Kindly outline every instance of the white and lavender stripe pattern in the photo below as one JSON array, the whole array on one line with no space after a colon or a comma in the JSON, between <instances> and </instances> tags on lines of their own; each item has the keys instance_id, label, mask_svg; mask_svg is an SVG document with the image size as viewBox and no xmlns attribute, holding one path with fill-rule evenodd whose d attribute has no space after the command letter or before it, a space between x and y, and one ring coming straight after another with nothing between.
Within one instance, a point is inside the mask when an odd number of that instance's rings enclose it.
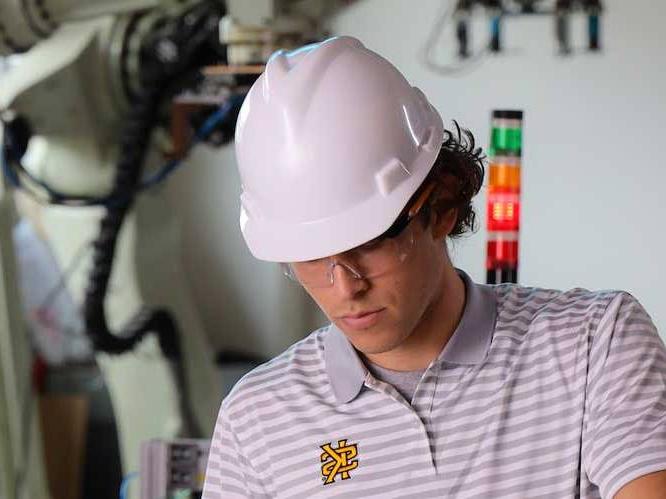
<instances>
[{"instance_id":1,"label":"white and lavender stripe pattern","mask_svg":"<svg viewBox=\"0 0 666 499\"><path fill-rule=\"evenodd\" d=\"M487 286L475 284L461 271L468 294L462 321L439 357L426 370L409 405L392 386L373 378L340 331L333 327L319 329L278 357L245 376L223 402L212 440L203 499L221 499L255 497L300 498L348 497L353 498L513 498L550 497L611 498L623 484L646 473L666 469L666 349L647 313L631 295L616 291L591 292L580 288L565 292L512 285ZM340 445L355 445L356 453L340 454L340 468L327 467L329 475L349 464L346 480L341 472L327 483L321 446L328 444L335 448Z\"/></svg>"}]
</instances>

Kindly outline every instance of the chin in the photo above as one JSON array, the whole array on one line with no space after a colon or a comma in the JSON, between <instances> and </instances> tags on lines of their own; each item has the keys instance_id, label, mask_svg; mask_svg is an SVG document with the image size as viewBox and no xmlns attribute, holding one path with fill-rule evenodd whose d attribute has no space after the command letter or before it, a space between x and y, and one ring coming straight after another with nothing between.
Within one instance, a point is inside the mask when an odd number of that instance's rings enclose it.
<instances>
[{"instance_id":1,"label":"chin","mask_svg":"<svg viewBox=\"0 0 666 499\"><path fill-rule=\"evenodd\" d=\"M360 331L353 331L349 332L343 329L342 330L355 349L366 355L375 355L388 352L400 345L401 339L394 332L386 331L374 331L372 328Z\"/></svg>"}]
</instances>

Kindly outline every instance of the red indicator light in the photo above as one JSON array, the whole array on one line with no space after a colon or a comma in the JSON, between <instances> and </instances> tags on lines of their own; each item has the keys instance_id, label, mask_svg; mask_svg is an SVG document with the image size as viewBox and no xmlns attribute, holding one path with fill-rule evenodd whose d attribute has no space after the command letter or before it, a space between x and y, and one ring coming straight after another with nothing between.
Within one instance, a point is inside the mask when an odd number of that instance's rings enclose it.
<instances>
[{"instance_id":1,"label":"red indicator light","mask_svg":"<svg viewBox=\"0 0 666 499\"><path fill-rule=\"evenodd\" d=\"M496 239L490 239L487 244L487 257L486 268L489 269L505 267L516 268L518 263L518 239L503 239L502 235L496 236ZM512 237L508 233L507 236ZM513 237L517 237L516 233Z\"/></svg>"},{"instance_id":2,"label":"red indicator light","mask_svg":"<svg viewBox=\"0 0 666 499\"><path fill-rule=\"evenodd\" d=\"M518 193L493 192L489 192L487 203L488 216L487 217L488 223L487 227L489 231L518 231L520 218L520 201Z\"/></svg>"}]
</instances>

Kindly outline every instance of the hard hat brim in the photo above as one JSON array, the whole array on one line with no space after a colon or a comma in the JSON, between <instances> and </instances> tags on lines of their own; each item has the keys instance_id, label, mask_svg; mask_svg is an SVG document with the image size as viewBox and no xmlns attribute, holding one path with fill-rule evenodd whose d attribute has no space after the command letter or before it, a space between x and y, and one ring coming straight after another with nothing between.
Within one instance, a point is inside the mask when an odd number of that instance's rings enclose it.
<instances>
[{"instance_id":1,"label":"hard hat brim","mask_svg":"<svg viewBox=\"0 0 666 499\"><path fill-rule=\"evenodd\" d=\"M377 193L366 201L332 217L297 224L266 218L248 217L242 206L240 217L241 230L249 250L257 259L273 262L301 262L330 256L346 251L363 244L380 235L389 228L430 172L439 151L439 146L426 149L422 149L421 153L410 167L411 177L387 196ZM441 138L443 131L440 124L433 137Z\"/></svg>"}]
</instances>

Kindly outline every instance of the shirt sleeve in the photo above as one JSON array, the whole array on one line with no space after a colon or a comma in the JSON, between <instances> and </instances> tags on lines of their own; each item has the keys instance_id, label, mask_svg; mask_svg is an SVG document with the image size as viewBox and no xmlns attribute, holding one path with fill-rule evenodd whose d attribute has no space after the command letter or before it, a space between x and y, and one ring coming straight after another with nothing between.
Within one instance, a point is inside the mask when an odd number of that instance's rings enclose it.
<instances>
[{"instance_id":1,"label":"shirt sleeve","mask_svg":"<svg viewBox=\"0 0 666 499\"><path fill-rule=\"evenodd\" d=\"M259 475L254 469L251 463L243 453L238 440L231 427L226 409L223 403L216 423L211 443L203 489L202 499L222 499L269 498L263 487Z\"/></svg>"},{"instance_id":2,"label":"shirt sleeve","mask_svg":"<svg viewBox=\"0 0 666 499\"><path fill-rule=\"evenodd\" d=\"M649 315L634 297L624 292L614 297L604 312L596 329L592 334L589 356L587 391L582 443L583 466L591 482L598 486L603 498L613 498L619 489L632 480L646 474L666 469L666 347Z\"/></svg>"}]
</instances>

